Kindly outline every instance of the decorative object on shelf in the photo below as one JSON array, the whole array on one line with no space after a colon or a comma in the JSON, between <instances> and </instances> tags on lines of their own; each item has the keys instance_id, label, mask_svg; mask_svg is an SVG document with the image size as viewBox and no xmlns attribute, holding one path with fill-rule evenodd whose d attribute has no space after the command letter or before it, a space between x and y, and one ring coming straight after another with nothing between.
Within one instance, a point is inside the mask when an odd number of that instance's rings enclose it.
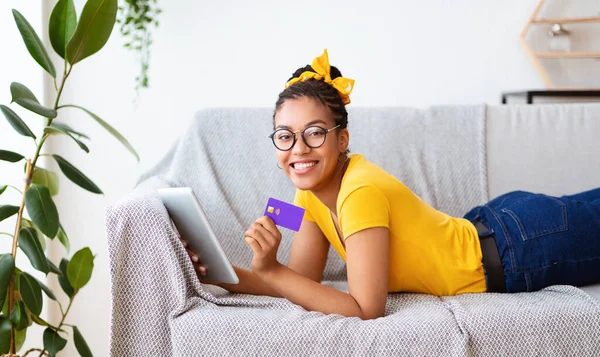
<instances>
[{"instance_id":1,"label":"decorative object on shelf","mask_svg":"<svg viewBox=\"0 0 600 357\"><path fill-rule=\"evenodd\" d=\"M140 65L140 74L135 78L136 82L136 93L141 88L148 88L149 84L148 74L150 55L150 47L152 43L152 35L150 31L151 27L159 27L158 17L162 11L157 5L157 0L124 0L123 5L119 6L119 10L117 22L120 26L120 31L123 36L129 40L123 46L138 53Z\"/></svg>"},{"instance_id":2,"label":"decorative object on shelf","mask_svg":"<svg viewBox=\"0 0 600 357\"><path fill-rule=\"evenodd\" d=\"M94 256L88 246L76 252L69 261L65 258L55 264L45 254L46 240L57 238L70 255L70 242L59 218L59 213L53 198L59 192L59 177L57 173L39 166L38 160L42 155L56 162L63 175L75 184L92 193L102 194L101 190L83 173L63 157L46 152L41 154L44 144L50 136L63 135L73 140L76 145L87 153L89 149L85 142L89 137L57 119L64 110L79 109L117 138L139 161L137 153L125 138L112 127L95 114L84 108L73 104L60 104L61 95L72 70L79 62L101 50L108 40L114 27L117 13L117 0L86 0L78 20L73 0L58 0L50 16L48 32L52 49L63 59L60 70L56 69L43 42L25 17L15 9L13 15L18 29L28 51L33 58L50 76L56 90L54 103L50 107L39 102L34 93L21 83L11 82L12 107L17 105L35 114L34 119L41 119L45 124L40 133L34 133L20 116L7 105L0 105L0 111L16 132L31 141L33 155L28 156L0 147L0 160L15 164L14 170L25 173L22 189L6 182L0 183L0 196L7 190L16 190L21 197L15 205L5 204L0 205L0 221L14 217L15 227L14 232L0 232L0 236L8 236L11 241L12 250L0 255L0 355L14 357L22 347L26 337L34 337L31 333L26 336L29 327L34 323L45 328L42 336L36 336L43 344L42 348L28 350L23 356L33 353L40 356L54 356L67 345L67 339L70 335L80 356L91 356L92 354L79 329L65 320L78 293L90 281L94 265ZM64 308L53 291L41 281L16 266L16 256L20 250L29 260L33 268L45 274L56 274L61 288L68 298L68 305ZM60 322L45 321L40 317L44 302L42 291L60 310ZM5 57L22 48L16 49L3 48ZM99 102L106 105L107 99L99 95ZM76 88L80 91L86 88Z\"/></svg>"},{"instance_id":3,"label":"decorative object on shelf","mask_svg":"<svg viewBox=\"0 0 600 357\"><path fill-rule=\"evenodd\" d=\"M548 44L548 50L550 51L561 52L565 53L570 51L570 31L559 23L555 23L548 32L549 39Z\"/></svg>"},{"instance_id":4,"label":"decorative object on shelf","mask_svg":"<svg viewBox=\"0 0 600 357\"><path fill-rule=\"evenodd\" d=\"M542 78L548 89L558 88L552 81L540 61L540 58L551 59L555 59L566 58L570 59L585 58L600 59L600 52L576 51L571 51L570 47L572 31L566 29L564 24L579 24L600 23L600 16L561 18L536 18L542 8L546 0L539 0L534 11L527 22L520 36L520 41L529 58ZM534 51L526 40L526 36L533 25L550 25L548 51Z\"/></svg>"}]
</instances>

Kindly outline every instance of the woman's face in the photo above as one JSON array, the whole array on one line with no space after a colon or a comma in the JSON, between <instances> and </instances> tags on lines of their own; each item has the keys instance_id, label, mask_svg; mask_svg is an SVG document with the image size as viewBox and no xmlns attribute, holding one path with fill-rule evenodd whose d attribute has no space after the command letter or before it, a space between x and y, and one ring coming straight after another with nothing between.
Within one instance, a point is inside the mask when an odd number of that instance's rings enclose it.
<instances>
[{"instance_id":1,"label":"woman's face","mask_svg":"<svg viewBox=\"0 0 600 357\"><path fill-rule=\"evenodd\" d=\"M347 129L337 129L329 131L326 135L323 145L317 148L312 148L306 145L301 136L302 131L308 127L317 126L326 129L331 129L337 125L329 108L318 101L307 97L303 97L296 99L288 100L281 105L275 116L275 130L283 128L296 133L296 141L291 150L283 151L276 149L279 163L285 173L298 189L316 191L325 186L333 179L337 168L343 164L338 161L341 153L345 152L348 145L349 136Z\"/></svg>"}]
</instances>

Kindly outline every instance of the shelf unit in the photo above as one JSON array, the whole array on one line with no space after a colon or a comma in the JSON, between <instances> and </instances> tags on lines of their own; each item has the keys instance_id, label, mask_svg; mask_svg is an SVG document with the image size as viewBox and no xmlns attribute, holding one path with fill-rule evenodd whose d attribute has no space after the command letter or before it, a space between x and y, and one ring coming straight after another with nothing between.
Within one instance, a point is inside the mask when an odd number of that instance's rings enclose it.
<instances>
[{"instance_id":1,"label":"shelf unit","mask_svg":"<svg viewBox=\"0 0 600 357\"><path fill-rule=\"evenodd\" d=\"M540 58L600 58L600 52L534 52L535 55Z\"/></svg>"},{"instance_id":2,"label":"shelf unit","mask_svg":"<svg viewBox=\"0 0 600 357\"><path fill-rule=\"evenodd\" d=\"M600 16L564 18L536 18L542 8L546 0L539 0L534 11L530 17L523 30L520 37L520 42L529 58L542 78L548 88L552 90L556 88L539 60L540 58L549 59L584 59L588 58L595 59L600 59L600 52L557 52L533 51L526 40L526 36L531 26L543 24L547 25L552 24L596 23L600 23Z\"/></svg>"},{"instance_id":3,"label":"shelf unit","mask_svg":"<svg viewBox=\"0 0 600 357\"><path fill-rule=\"evenodd\" d=\"M530 23L534 24L539 24L572 23L589 23L600 22L600 16L595 16L593 17L570 18L557 18L535 19Z\"/></svg>"}]
</instances>

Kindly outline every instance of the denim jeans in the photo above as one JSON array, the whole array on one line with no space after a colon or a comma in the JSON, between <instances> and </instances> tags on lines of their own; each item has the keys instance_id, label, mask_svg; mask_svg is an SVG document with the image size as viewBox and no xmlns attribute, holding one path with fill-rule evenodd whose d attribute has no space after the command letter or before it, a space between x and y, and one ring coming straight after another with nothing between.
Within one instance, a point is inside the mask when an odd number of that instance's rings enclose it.
<instances>
[{"instance_id":1,"label":"denim jeans","mask_svg":"<svg viewBox=\"0 0 600 357\"><path fill-rule=\"evenodd\" d=\"M476 206L463 217L472 221L478 219L494 233L494 237L502 263L505 276L507 292L512 293L539 290L547 286L559 284L581 286L600 282L600 188L573 195L557 197L522 191L515 191L504 194L492 200L483 206Z\"/></svg>"}]
</instances>

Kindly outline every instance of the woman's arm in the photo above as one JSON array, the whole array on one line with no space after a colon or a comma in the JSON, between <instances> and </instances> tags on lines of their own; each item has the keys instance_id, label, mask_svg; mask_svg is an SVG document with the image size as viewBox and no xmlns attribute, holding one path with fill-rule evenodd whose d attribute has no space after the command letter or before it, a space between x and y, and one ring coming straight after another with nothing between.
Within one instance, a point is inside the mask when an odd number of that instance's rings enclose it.
<instances>
[{"instance_id":1,"label":"woman's arm","mask_svg":"<svg viewBox=\"0 0 600 357\"><path fill-rule=\"evenodd\" d=\"M292 270L303 276L320 283L323 275L329 249L329 243L324 235L316 223L304 220L302 224L300 230L294 234L288 266ZM221 287L231 292L258 295L265 295L277 297L283 297L278 292L267 284L259 277L254 272L234 266L234 269L239 279L239 284L214 283L210 283ZM193 262L195 254L188 250L194 265L199 273L200 279L205 271L200 263ZM187 247L187 243L183 244Z\"/></svg>"},{"instance_id":2,"label":"woman's arm","mask_svg":"<svg viewBox=\"0 0 600 357\"><path fill-rule=\"evenodd\" d=\"M245 269L234 266L234 270L239 279L239 284L232 284L213 282L207 283L219 286L231 292L256 295L264 295L276 297L282 297L278 292L267 284L253 272Z\"/></svg>"},{"instance_id":3,"label":"woman's arm","mask_svg":"<svg viewBox=\"0 0 600 357\"><path fill-rule=\"evenodd\" d=\"M254 254L252 265L252 270L267 284L277 291L280 295L310 311L318 311L329 314L334 313L349 317L359 317L363 319L371 319L384 316L388 285L389 273L388 261L389 247L389 229L381 227L369 228L351 235L346 241L349 293L345 293L323 285L300 274L278 263L275 256L282 235L269 217L261 217L246 233L246 242L252 247Z\"/></svg>"}]
</instances>

